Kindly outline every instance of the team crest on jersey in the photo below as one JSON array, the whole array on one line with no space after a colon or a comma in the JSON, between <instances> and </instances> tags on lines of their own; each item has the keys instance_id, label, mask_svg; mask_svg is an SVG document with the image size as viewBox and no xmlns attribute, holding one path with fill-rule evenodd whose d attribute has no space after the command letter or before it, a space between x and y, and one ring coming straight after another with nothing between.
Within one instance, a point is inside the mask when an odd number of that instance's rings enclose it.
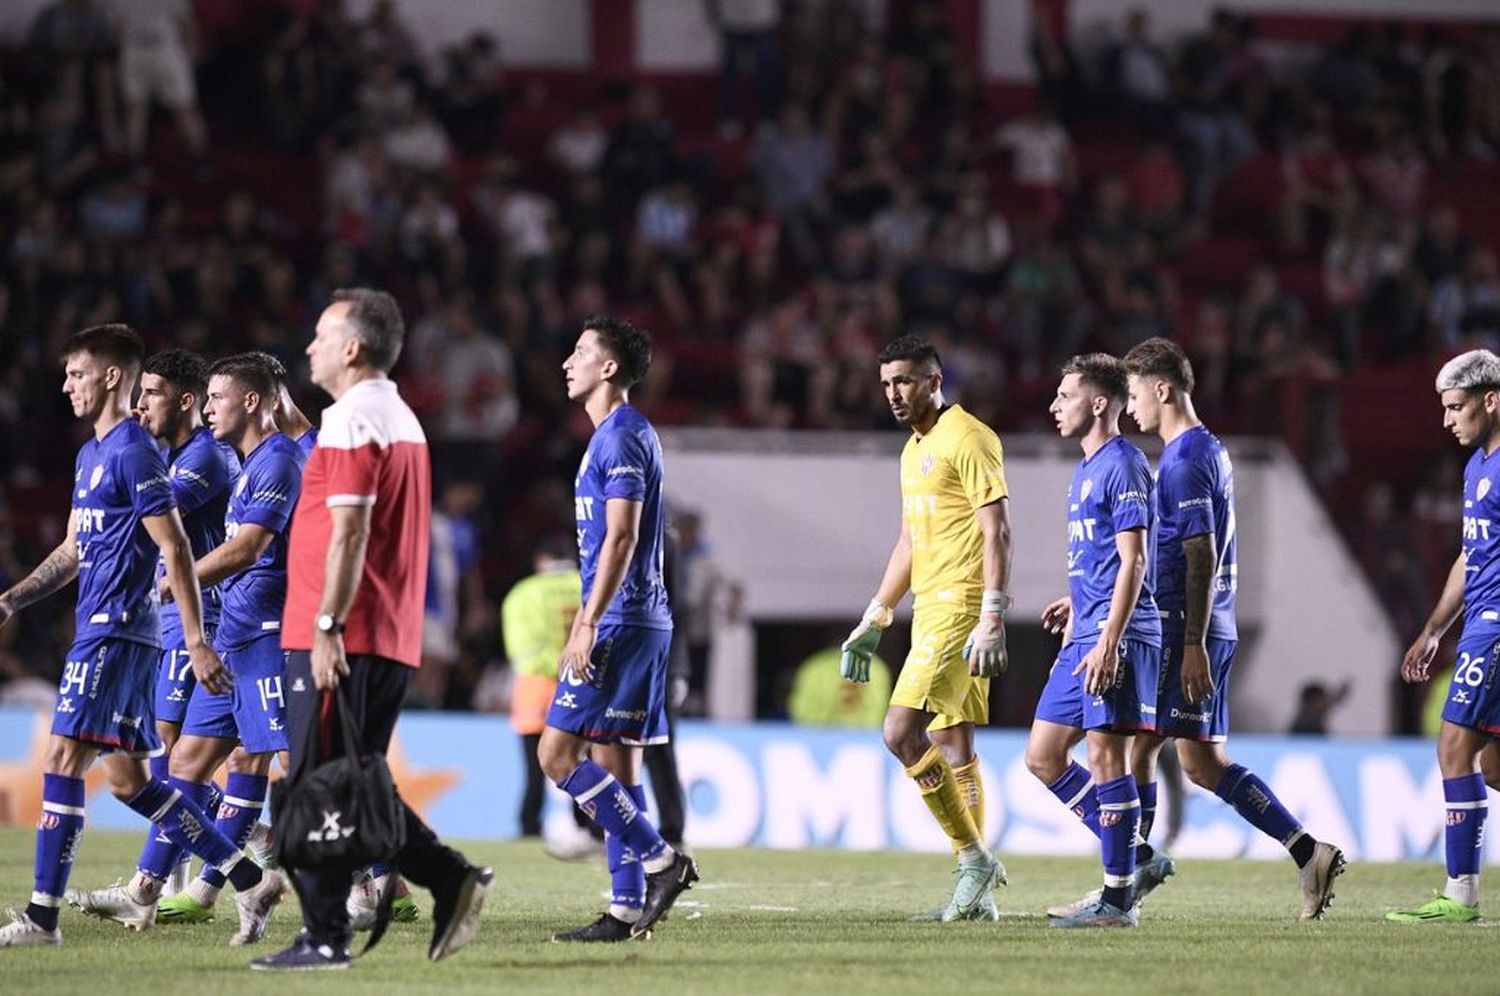
<instances>
[{"instance_id":1,"label":"team crest on jersey","mask_svg":"<svg viewBox=\"0 0 1500 996\"><path fill-rule=\"evenodd\" d=\"M1080 502L1086 500L1093 490L1093 483L1091 479L1085 479L1081 486L1079 498Z\"/></svg>"},{"instance_id":2,"label":"team crest on jersey","mask_svg":"<svg viewBox=\"0 0 1500 996\"><path fill-rule=\"evenodd\" d=\"M1482 478L1478 483L1476 487L1476 500L1483 500L1489 492L1491 488L1491 481L1487 478Z\"/></svg>"},{"instance_id":3,"label":"team crest on jersey","mask_svg":"<svg viewBox=\"0 0 1500 996\"><path fill-rule=\"evenodd\" d=\"M935 460L933 455L929 453L924 456L919 466L920 474L925 477L930 474L934 466Z\"/></svg>"},{"instance_id":4,"label":"team crest on jersey","mask_svg":"<svg viewBox=\"0 0 1500 996\"><path fill-rule=\"evenodd\" d=\"M90 476L88 489L91 490L98 486L103 477L104 469L103 464L95 466Z\"/></svg>"}]
</instances>

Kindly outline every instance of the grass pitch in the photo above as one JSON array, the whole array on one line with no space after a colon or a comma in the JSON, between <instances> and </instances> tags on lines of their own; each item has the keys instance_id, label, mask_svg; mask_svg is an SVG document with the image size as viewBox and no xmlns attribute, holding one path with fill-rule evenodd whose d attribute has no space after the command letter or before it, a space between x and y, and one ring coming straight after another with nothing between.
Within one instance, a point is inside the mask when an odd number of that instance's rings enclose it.
<instances>
[{"instance_id":1,"label":"grass pitch","mask_svg":"<svg viewBox=\"0 0 1500 996\"><path fill-rule=\"evenodd\" d=\"M1385 910L1421 900L1443 881L1437 865L1353 865L1339 881L1337 902L1324 923L1301 924L1295 873L1289 862L1179 862L1179 873L1151 898L1135 931L1062 931L1049 928L1041 912L1048 903L1071 899L1098 883L1097 862L1078 858L1018 858L1008 861L1011 883L999 896L1004 917L999 924L912 925L906 915L941 902L952 883L944 856L834 852L706 851L698 855L704 876L651 941L596 947L548 944L550 932L587 923L603 908L606 873L600 863L564 864L551 860L533 842L465 845L470 858L493 864L498 872L479 939L439 966L426 963L430 902L420 890L421 922L394 925L380 948L347 972L268 976L245 969L248 957L277 949L296 932L295 902L279 909L266 943L256 949L229 949L234 913L223 899L219 921L200 927L161 927L140 935L65 909L63 949L0 951L0 991L12 993L206 994L231 993L597 993L652 996L670 993L931 994L980 991L1026 994L1328 994L1500 992L1500 936L1478 926L1401 926L1382 922ZM140 844L138 834L86 833L71 885L96 888L130 871ZM22 906L31 889L32 833L0 829L0 900Z\"/></svg>"}]
</instances>

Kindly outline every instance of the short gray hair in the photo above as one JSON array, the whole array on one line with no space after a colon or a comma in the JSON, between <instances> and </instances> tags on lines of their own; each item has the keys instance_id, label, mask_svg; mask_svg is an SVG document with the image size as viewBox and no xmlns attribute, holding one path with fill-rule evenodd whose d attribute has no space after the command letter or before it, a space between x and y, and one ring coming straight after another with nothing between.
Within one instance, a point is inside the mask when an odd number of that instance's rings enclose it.
<instances>
[{"instance_id":1,"label":"short gray hair","mask_svg":"<svg viewBox=\"0 0 1500 996\"><path fill-rule=\"evenodd\" d=\"M404 340L404 323L399 307L394 298L387 292L366 288L341 288L333 292L332 303L348 303L350 307L346 317L361 344L365 362L387 374L394 365L400 354Z\"/></svg>"},{"instance_id":2,"label":"short gray hair","mask_svg":"<svg viewBox=\"0 0 1500 996\"><path fill-rule=\"evenodd\" d=\"M1459 355L1445 363L1436 377L1436 389L1439 393L1450 390L1462 390L1471 391L1491 389L1500 389L1500 356L1488 349L1475 349Z\"/></svg>"}]
</instances>

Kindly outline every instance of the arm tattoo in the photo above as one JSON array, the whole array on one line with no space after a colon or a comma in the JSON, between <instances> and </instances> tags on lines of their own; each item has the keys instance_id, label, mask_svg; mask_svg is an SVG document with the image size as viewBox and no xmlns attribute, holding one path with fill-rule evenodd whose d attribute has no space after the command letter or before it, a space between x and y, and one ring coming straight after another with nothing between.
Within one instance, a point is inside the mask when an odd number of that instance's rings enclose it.
<instances>
[{"instance_id":1,"label":"arm tattoo","mask_svg":"<svg viewBox=\"0 0 1500 996\"><path fill-rule=\"evenodd\" d=\"M78 558L75 545L70 541L66 541L53 550L51 554L25 578L10 589L6 594L17 609L24 608L51 595L65 586L76 576L78 568Z\"/></svg>"},{"instance_id":2,"label":"arm tattoo","mask_svg":"<svg viewBox=\"0 0 1500 996\"><path fill-rule=\"evenodd\" d=\"M1212 533L1184 539L1182 546L1185 563L1185 642L1189 644L1200 644L1205 637L1213 596L1213 587L1217 564Z\"/></svg>"}]
</instances>

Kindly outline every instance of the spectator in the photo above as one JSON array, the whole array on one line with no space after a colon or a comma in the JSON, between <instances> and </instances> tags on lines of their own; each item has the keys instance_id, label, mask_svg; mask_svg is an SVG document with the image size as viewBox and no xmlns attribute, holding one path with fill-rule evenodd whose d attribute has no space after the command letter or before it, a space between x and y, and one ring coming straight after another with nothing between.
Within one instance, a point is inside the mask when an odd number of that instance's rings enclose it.
<instances>
[{"instance_id":1,"label":"spectator","mask_svg":"<svg viewBox=\"0 0 1500 996\"><path fill-rule=\"evenodd\" d=\"M1304 684L1299 691L1297 711L1287 730L1292 734L1323 736L1329 735L1328 720L1331 714L1348 699L1352 686L1350 681L1346 679L1331 689L1320 682L1309 682Z\"/></svg>"},{"instance_id":2,"label":"spectator","mask_svg":"<svg viewBox=\"0 0 1500 996\"><path fill-rule=\"evenodd\" d=\"M759 178L762 198L769 209L781 220L799 262L805 266L813 266L819 255L815 237L817 224L827 210L826 186L834 170L834 149L828 137L814 130L806 107L790 103L781 112L776 124L763 127L757 137L751 156L751 164Z\"/></svg>"},{"instance_id":3,"label":"spectator","mask_svg":"<svg viewBox=\"0 0 1500 996\"><path fill-rule=\"evenodd\" d=\"M520 409L514 387L514 365L511 352L505 344L482 328L475 313L472 294L462 291L451 295L440 313L423 320L413 331L413 353L422 365L424 378L435 388L439 402L432 418L436 470L443 474L471 473L478 467L495 467L499 441L515 426Z\"/></svg>"},{"instance_id":4,"label":"spectator","mask_svg":"<svg viewBox=\"0 0 1500 996\"><path fill-rule=\"evenodd\" d=\"M1500 326L1500 270L1495 251L1487 246L1471 253L1461 276L1447 277L1433 288L1430 309L1430 319L1442 347L1452 351L1461 345L1465 348L1500 346L1496 333ZM1470 345L1464 344L1470 334L1478 332L1481 340Z\"/></svg>"},{"instance_id":5,"label":"spectator","mask_svg":"<svg viewBox=\"0 0 1500 996\"><path fill-rule=\"evenodd\" d=\"M1172 67L1164 50L1150 38L1149 11L1138 6L1129 11L1126 18L1125 38L1111 55L1106 75L1122 102L1125 111L1147 135L1159 135L1165 123L1168 106L1173 94Z\"/></svg>"},{"instance_id":6,"label":"spectator","mask_svg":"<svg viewBox=\"0 0 1500 996\"><path fill-rule=\"evenodd\" d=\"M1023 381L1033 381L1076 351L1083 339L1086 319L1078 274L1065 248L1050 234L1042 233L1023 245L1011 267L1006 282L1007 336L1019 353L1018 373Z\"/></svg>"},{"instance_id":7,"label":"spectator","mask_svg":"<svg viewBox=\"0 0 1500 996\"><path fill-rule=\"evenodd\" d=\"M432 175L445 172L452 158L451 142L441 123L436 120L429 108L415 103L382 137L382 146L385 154L395 166L420 174Z\"/></svg>"},{"instance_id":8,"label":"spectator","mask_svg":"<svg viewBox=\"0 0 1500 996\"><path fill-rule=\"evenodd\" d=\"M548 156L552 161L574 176L597 173L603 164L610 137L602 126L596 109L589 105L579 105L570 120L555 131L548 142Z\"/></svg>"},{"instance_id":9,"label":"spectator","mask_svg":"<svg viewBox=\"0 0 1500 996\"><path fill-rule=\"evenodd\" d=\"M748 65L753 73L755 102L752 120L772 115L779 104L780 72L777 32L782 15L780 0L705 0L710 17L720 33L722 62L720 135L733 141L743 134L741 119L741 75Z\"/></svg>"},{"instance_id":10,"label":"spectator","mask_svg":"<svg viewBox=\"0 0 1500 996\"><path fill-rule=\"evenodd\" d=\"M208 154L206 128L197 103L192 54L197 42L194 14L187 0L132 0L114 5L113 12L117 22L120 52L120 78L127 114L126 147L131 158L138 164L145 160L148 123L153 103L160 103L173 112L179 131L194 158L204 165Z\"/></svg>"},{"instance_id":11,"label":"spectator","mask_svg":"<svg viewBox=\"0 0 1500 996\"><path fill-rule=\"evenodd\" d=\"M612 131L604 162L604 177L613 199L625 209L631 209L643 193L658 186L667 179L675 165L675 129L671 121L662 113L659 94L650 86L641 85L632 89L627 117Z\"/></svg>"},{"instance_id":12,"label":"spectator","mask_svg":"<svg viewBox=\"0 0 1500 996\"><path fill-rule=\"evenodd\" d=\"M483 484L471 478L454 476L439 490L430 523L430 543L422 647L422 663L412 687L412 704L436 708L452 708L465 704L476 675L458 673L465 645L487 629L489 616L481 568L482 550L476 515L482 506L485 494Z\"/></svg>"},{"instance_id":13,"label":"spectator","mask_svg":"<svg viewBox=\"0 0 1500 996\"><path fill-rule=\"evenodd\" d=\"M995 135L995 146L1011 155L1013 181L1033 194L1040 215L1047 224L1055 224L1061 217L1064 195L1073 188L1076 178L1076 166L1071 139L1056 118L1050 106L1039 101L1031 110L1001 127Z\"/></svg>"}]
</instances>

